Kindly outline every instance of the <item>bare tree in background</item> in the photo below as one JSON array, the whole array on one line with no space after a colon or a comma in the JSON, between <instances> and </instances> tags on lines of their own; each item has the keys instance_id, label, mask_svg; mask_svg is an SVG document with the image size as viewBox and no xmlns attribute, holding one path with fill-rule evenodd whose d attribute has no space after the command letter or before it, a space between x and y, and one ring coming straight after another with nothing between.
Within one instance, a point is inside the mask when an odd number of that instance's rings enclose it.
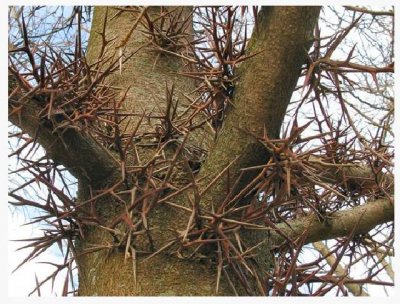
<instances>
[{"instance_id":1,"label":"bare tree in background","mask_svg":"<svg viewBox=\"0 0 400 304\"><path fill-rule=\"evenodd\" d=\"M323 295L330 292L340 295L368 295L368 285L394 286L390 258L393 254L394 186L393 168L394 152L392 127L394 115L393 9L375 10L359 7L330 8L310 7L70 7L9 7L9 14L9 136L12 143L10 156L18 161L16 168L9 171L11 205L40 209L40 215L32 219L32 223L44 223L44 235L30 240L31 253L20 265L30 261L56 243L62 249L65 259L48 277L37 281L36 292L62 270L68 269L62 294L126 296L139 295ZM70 284L75 265L79 276L79 289ZM43 194L35 194L39 185Z\"/></svg>"}]
</instances>

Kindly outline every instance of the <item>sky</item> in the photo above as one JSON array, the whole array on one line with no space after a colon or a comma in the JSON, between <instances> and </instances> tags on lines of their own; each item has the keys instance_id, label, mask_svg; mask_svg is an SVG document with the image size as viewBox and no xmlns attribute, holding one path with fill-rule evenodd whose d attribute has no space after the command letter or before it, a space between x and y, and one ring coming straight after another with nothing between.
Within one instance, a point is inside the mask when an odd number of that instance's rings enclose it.
<instances>
[{"instance_id":1,"label":"sky","mask_svg":"<svg viewBox=\"0 0 400 304\"><path fill-rule=\"evenodd\" d=\"M7 250L9 262L7 271L9 275L8 280L8 294L13 297L15 296L19 297L28 295L35 287L35 273L38 277L39 281L54 271L54 267L50 265L41 263L39 262L59 262L61 257L58 248L51 248L42 254L32 263L28 263L12 274L12 272L15 268L29 253L30 249L15 251L20 247L27 243L23 242L16 242L10 241ZM9 225L8 236L8 240L18 240L37 235L40 235L40 227L37 225L33 227L30 225L22 226L26 221L26 216L21 212L17 212L8 212L8 221ZM60 295L62 290L63 284L62 280L59 279L55 281L54 288L54 295ZM42 288L41 287L42 296L50 296L52 293L50 282Z\"/></svg>"},{"instance_id":2,"label":"sky","mask_svg":"<svg viewBox=\"0 0 400 304\"><path fill-rule=\"evenodd\" d=\"M11 275L11 271L26 255L27 251L14 251L22 244L18 242L11 242L8 240L22 239L31 237L40 231L35 227L28 226L20 227L25 221L24 215L20 212L16 213L11 213L6 203L7 181L5 174L7 161L7 121L5 117L7 111L5 101L0 104L2 108L0 113L4 116L0 123L3 123L1 130L4 137L1 142L5 145L0 146L2 150L0 163L4 167L2 171L1 195L3 199L2 210L3 217L1 233L1 240L4 242L2 248L7 248L7 250L0 251L2 266L3 270L1 278L2 296L8 294L9 297L25 297L32 289L35 285L35 273L40 279L54 269L46 264L30 263ZM1 33L4 39L1 41L6 41L7 29L7 10L5 6L15 4L37 4L38 1L34 2L20 1L9 1L0 3L1 9ZM57 249L45 253L38 261L51 261L57 258ZM7 51L5 44L0 45L3 63L2 66L3 79L6 79L5 69L6 59L5 55ZM323 4L329 2L323 1L285 1L285 4ZM199 2L210 5L217 3L214 1L186 1L178 3L193 4L199 5ZM282 4L282 1L257 1L248 4ZM22 298L8 298L7 303L27 302ZM167 1L140 1L141 4L165 4ZM54 288L57 294L61 294L62 282L56 282ZM364 4L366 3L373 4L377 1L352 1L351 5ZM398 32L399 26L399 18L397 14L396 21L396 41L400 41ZM51 4L76 4L76 2L66 1L52 1ZM239 4L244 2L236 1L219 1L219 3ZM50 295L52 291L49 288L41 290L43 295ZM1 86L1 96L6 97L7 92L5 86ZM101 1L93 1L97 4L110 4L109 2ZM392 4L392 1L380 1L379 4ZM127 3L129 1L113 1L112 3ZM348 3L348 1L336 1L335 4ZM174 299L174 303L178 303L185 299ZM399 87L397 83L396 88L397 97L399 92ZM254 299L247 299L247 302L259 301ZM237 299L229 299L230 302L240 301ZM396 270L399 267L396 261L394 264ZM386 296L378 292L376 296ZM46 0L39 3L49 4ZM95 299L87 299L86 303ZM160 300L152 299L152 303ZM397 176L397 166L394 174ZM396 293L398 296L399 293L396 286ZM396 51L396 56L398 56L398 47ZM7 222L4 218L7 213ZM397 11L400 6L397 4ZM396 64L396 71L399 65ZM173 4L177 2L167 2Z\"/></svg>"}]
</instances>

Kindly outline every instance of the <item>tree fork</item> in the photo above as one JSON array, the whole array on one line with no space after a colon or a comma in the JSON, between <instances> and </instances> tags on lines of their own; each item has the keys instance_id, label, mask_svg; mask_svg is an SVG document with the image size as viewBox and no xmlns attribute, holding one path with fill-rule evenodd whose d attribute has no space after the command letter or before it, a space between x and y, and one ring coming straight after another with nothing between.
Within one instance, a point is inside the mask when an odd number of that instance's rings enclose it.
<instances>
[{"instance_id":1,"label":"tree fork","mask_svg":"<svg viewBox=\"0 0 400 304\"><path fill-rule=\"evenodd\" d=\"M201 171L199 176L213 176L215 172L220 172L226 163L238 158L230 170L232 180L238 179L241 168L261 164L267 160L267 152L259 142L246 132L258 135L262 135L265 129L270 137L278 137L280 127L288 104L299 75L301 67L306 57L306 53L312 42L312 33L319 14L320 7L263 7L258 17L257 25L250 42L248 52L253 53L260 52L260 54L244 62L239 72L239 76L233 108L229 112L221 133L214 148ZM133 60L134 64L141 72L140 78L142 82L133 89L138 90L139 96L146 96L146 77L156 77L158 71L151 71L142 64L149 60L154 64L154 59L146 55L148 59L139 55ZM221 202L226 192L226 183L218 182L202 198L202 208L210 210L210 201ZM162 208L157 207L154 213L152 221L167 226L166 217L176 219L181 225L172 225L176 229L183 224L182 218L188 217L182 214L178 218ZM262 251L261 263L257 262L261 268L260 275L264 274L271 265L268 253L271 243L259 247L258 254ZM170 60L173 60L172 69L176 71L177 58L159 57L156 68L167 64L167 73L171 71ZM262 234L245 232L247 246L252 246L262 241ZM229 294L233 292L227 285L226 279L222 279L219 289L220 294ZM216 276L211 267L207 272L208 281L205 286L215 285ZM120 86L128 80L127 75L132 72L127 71L121 75L116 75L117 82ZM254 291L246 292L263 294L261 283L254 283ZM173 294L192 294L192 292L185 292L181 285ZM252 177L248 176L240 182L239 189L245 185ZM175 271L186 263L175 263L168 261L171 265L176 264ZM143 97L133 99L135 107ZM156 261L163 258L153 259L152 267L157 268ZM186 278L188 285L192 285L191 276ZM111 19L107 25L108 30L113 27ZM214 293L216 289L212 288L210 293L204 293L210 295ZM148 294L147 291L139 292L134 294ZM193 276L193 286L198 278ZM89 55L93 48L89 44ZM166 244L167 238L160 236ZM200 270L203 266L195 262ZM96 28L95 17L92 25ZM159 69L159 74L163 74L163 69ZM247 125L249 121L253 122L252 126ZM151 78L147 82L154 83ZM87 264L86 269L92 268ZM115 19L121 19L122 15ZM251 99L251 107L248 106ZM147 279L143 277L141 281ZM235 287L240 290L240 286ZM181 267L180 272L184 271Z\"/></svg>"},{"instance_id":2,"label":"tree fork","mask_svg":"<svg viewBox=\"0 0 400 304\"><path fill-rule=\"evenodd\" d=\"M138 236L133 244L137 250L136 257L125 258L124 250L101 251L89 254L81 254L97 245L104 246L112 241L110 233L100 228L89 228L85 239L79 242L78 254L79 278L80 285L79 295L208 295L215 294L216 274L214 268L206 263L178 259L164 251L145 261L146 257L153 253L146 244L146 236ZM117 7L95 7L87 56L90 63L96 61L101 51L102 39L115 42L106 46L105 52L118 54L122 49L124 54L136 53L133 57L120 67L120 71L108 78L113 86L129 89L124 106L127 111L143 113L147 115L156 109L164 107L162 103L165 99L166 87L173 84L176 95L181 101L185 100L183 93L194 91L195 87L194 81L178 76L177 72L183 68L183 62L175 56L165 53L160 53L158 47L152 47L143 31L143 24L135 22L135 16L125 12L120 13ZM190 214L163 204L158 204L148 216L148 225L155 251L159 250L176 238L176 231L185 229ZM188 141L206 149L212 136L206 130L199 128L190 133ZM143 164L154 156L154 149L138 148L140 158ZM149 7L141 22L145 22L160 13L160 7ZM109 213L111 220L116 213L111 210L110 202L105 198L101 212L104 217ZM121 32L121 28L131 28L133 24L138 25L128 41L123 41L127 33ZM219 291L219 295L230 295L231 291L226 283L221 283ZM89 193L82 183L80 201L90 199ZM182 7L182 18L191 18L191 7ZM192 207L183 194L179 199L182 205ZM133 116L129 125L135 126L140 118ZM141 126L141 132L152 131L147 125ZM181 173L175 179L179 184L179 178L186 178ZM124 46L121 50L121 40Z\"/></svg>"},{"instance_id":3,"label":"tree fork","mask_svg":"<svg viewBox=\"0 0 400 304\"><path fill-rule=\"evenodd\" d=\"M265 131L269 138L278 138L281 125L294 89L300 75L301 67L306 60L307 52L313 41L313 31L319 16L320 7L262 7L257 17L257 22L247 49L248 54L259 54L243 62L239 69L233 104L228 112L221 131L209 157L200 172L201 176L216 176L230 162L237 159L229 169L230 180L234 182L240 175L240 169L264 164L268 161L269 153L255 137L262 137ZM226 184L226 179L222 179L211 189L203 200L204 206L210 206L210 201L221 202L231 185ZM260 172L253 171L252 173L243 176L235 192L239 191Z\"/></svg>"},{"instance_id":4,"label":"tree fork","mask_svg":"<svg viewBox=\"0 0 400 304\"><path fill-rule=\"evenodd\" d=\"M41 98L27 98L36 92L37 87L21 98L30 88L22 83L18 90L15 79L9 77L9 120L40 143L55 162L63 165L77 177L79 185L78 202L67 216L78 225L80 238L74 243L79 274L79 295L266 295L266 281L274 266L271 250L288 246L367 233L377 225L392 221L394 217L393 200L386 191L393 195L393 178L360 164L332 164L312 155L307 159L309 167L318 172L321 182L336 185L346 190L368 188L380 190L388 196L384 199L379 191L364 204L345 210L325 213L321 218L305 209L306 216L289 217L277 223L265 217L265 208L257 205L248 192L261 180L273 183L275 175L264 175L270 155L266 146L259 140L277 139L290 100L312 41L312 33L319 15L320 7L262 7L257 17L254 31L247 48L247 59L237 68L235 93L222 128L213 149L209 150L211 134L204 127L204 122L192 128L199 116L192 116L183 123L180 114L176 127L170 113L186 113L184 103L193 105L196 98L188 97L187 93L197 91L193 79L182 79L189 59L178 51L192 38L192 9L188 7L173 8L159 7L95 7L87 57L91 72L108 76L101 85L111 89L113 97L122 91L122 98L110 97L111 104L103 117L108 139L101 142L108 145L114 131L114 146L110 145L108 150L96 142L97 135L90 137L92 125L83 131L78 124L61 128L43 112ZM186 141L210 152L198 175L190 170L189 161L180 154ZM288 186L287 192L288 204L294 203L290 186L296 185L288 172L283 176L277 174ZM81 97L85 99L99 81L95 81ZM172 31L164 31L169 22L178 22ZM280 200L270 208L280 208ZM12 67L8 69L16 75L22 78ZM113 75L100 70L110 71L112 66ZM86 207L88 212L78 213Z\"/></svg>"}]
</instances>

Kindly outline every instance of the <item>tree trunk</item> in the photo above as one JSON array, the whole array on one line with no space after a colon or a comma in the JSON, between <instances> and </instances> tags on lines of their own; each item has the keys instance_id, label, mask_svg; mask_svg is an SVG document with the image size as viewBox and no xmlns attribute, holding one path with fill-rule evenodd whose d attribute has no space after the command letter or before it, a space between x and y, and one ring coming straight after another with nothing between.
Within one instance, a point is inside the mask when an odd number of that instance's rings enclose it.
<instances>
[{"instance_id":1,"label":"tree trunk","mask_svg":"<svg viewBox=\"0 0 400 304\"><path fill-rule=\"evenodd\" d=\"M286 108L297 80L307 50L311 43L311 34L318 16L319 8L292 7L284 8L267 7L262 9L258 17L257 27L250 42L249 51L253 53L261 51L259 55L242 64L233 108L229 113L219 138L200 176L208 176L207 182L234 159L239 159L231 168L232 181L239 176L241 168L266 162L268 155L263 147L248 132L261 136L265 126L270 137L277 138ZM152 245L144 236L136 239L136 256L125 259L125 246L119 250L103 250L88 254L82 253L99 245L106 246L115 241L109 232L99 227L84 229L85 238L78 242L79 296L96 295L211 295L262 294L263 285L258 282L258 291L243 290L237 279L229 282L223 274L217 292L217 267L211 256L205 261L182 259L164 252L144 261L148 254L161 249L176 237L176 232L185 230L191 214L160 203L150 215L148 226L151 231ZM88 60L93 63L99 58L102 40L101 33L105 24L105 39L112 42L106 46L106 55L135 53L132 58L121 64L120 69L109 78L111 85L124 91L129 87L124 109L139 114L132 117L128 130L133 130L140 118L140 113L163 112L166 87L174 84L180 103L185 101L184 93L191 92L196 86L188 79L182 79L175 73L184 68L182 62L175 56L154 50L145 34L140 31L144 29L140 23L128 40L124 41L135 22L138 14L123 13L118 15L116 8L96 7L94 14L88 50ZM227 182L216 184L202 199L202 207L209 210L212 201L218 206L226 194ZM105 197L95 204L98 214L107 221L120 212L123 206L114 205L109 197ZM209 143L207 131L199 129L191 133L189 140L200 146L208 147ZM81 181L79 187L79 201L90 200L89 185ZM259 273L265 273L271 265L268 253L271 244L262 247L267 261L257 265L263 268ZM138 150L140 159L144 163L154 155L154 149L143 148ZM246 232L244 236L248 237L250 246L258 243L260 234ZM141 126L143 132L155 132L155 122L150 120ZM182 196L178 199L181 205L191 207L187 199ZM149 17L161 9L153 7L148 9ZM248 176L238 186L239 191L252 176ZM190 8L184 8L183 17L190 12ZM137 166L134 159L128 161ZM107 24L103 23L107 15ZM174 180L179 182L179 176ZM235 290L230 287L233 283Z\"/></svg>"},{"instance_id":2,"label":"tree trunk","mask_svg":"<svg viewBox=\"0 0 400 304\"><path fill-rule=\"evenodd\" d=\"M97 245L111 244L113 240L109 233L99 228L85 229L85 238L78 243L79 291L80 296L97 295L121 296L138 295L213 295L215 291L215 270L207 264L179 259L173 256L163 253L143 262L144 256L140 254L140 249L152 253L147 240L138 238L136 242L140 243L136 261L130 258L126 261L123 247L120 252L99 251L89 254L79 254ZM188 94L196 88L192 80L180 77L176 73L183 69L183 62L175 56L156 51L155 47L148 44L150 39L140 31L146 30L139 24L123 48L122 54L126 57L135 52L132 58L121 64L120 69L109 78L111 85L124 91L130 87L123 107L127 111L138 114L129 121L128 130L134 129L140 119L142 113L160 115L166 107L166 87L170 88L174 85L175 96L183 105L188 103L183 93ZM105 18L107 14L105 28L106 40L116 39L105 48L106 56L120 55L119 47L135 22L138 14L123 13L117 16L117 8L95 7L88 52L89 63L97 61L101 50L102 36L98 33L102 33ZM148 225L150 230L155 229L151 233L154 250L159 249L175 237L174 231L184 229L189 218L188 214L165 205L160 205L150 215ZM212 136L200 128L190 134L189 142L206 149ZM109 201L96 202L97 213L106 220L118 214L120 208L109 206ZM143 165L156 154L153 146L149 148L137 146L140 164L134 163L134 159L127 161L134 165ZM155 132L156 126L160 122L155 119L149 119L140 126L140 133ZM79 200L84 201L90 198L87 184L80 183ZM160 7L150 7L147 12L150 17L160 13ZM186 18L191 12L191 7L177 8L177 12L183 9L182 18ZM230 291L223 283L220 289L220 295L229 295ZM179 184L179 176L174 179ZM135 270L132 263L136 263Z\"/></svg>"},{"instance_id":3,"label":"tree trunk","mask_svg":"<svg viewBox=\"0 0 400 304\"><path fill-rule=\"evenodd\" d=\"M233 105L228 109L220 134L215 144L201 114L194 105L196 87L194 81L179 76L187 67L175 50L186 46L192 35L191 7L156 7L133 8L95 7L87 58L94 81L86 81L85 65L78 60L76 67L82 66L84 79L79 79L79 97L91 96L82 104L83 108L93 99L105 100L100 111L75 124L60 124L49 100L40 86L32 87L22 74L9 66L9 120L42 146L55 165L64 165L78 180L78 202L71 201L59 192L55 193L69 211L49 210L48 204L39 207L58 219L71 219L71 231L80 235L75 241L74 254L79 272L79 296L186 295L266 295L265 280L274 270L274 257L270 250L291 241L311 242L366 233L378 225L394 220L394 202L391 196L370 198L365 204L328 214L323 221L314 213L274 224L266 223L265 210L252 195L252 180L270 157L268 150L259 141L260 137L278 138L283 118L312 40L312 32L319 14L320 7L262 7L258 15L256 25L246 55L255 55L244 61L238 69ZM351 190L384 186L391 195L394 191L394 179L367 166L330 163L311 155L308 161L326 184L344 185ZM209 155L197 176L193 171L183 152L188 147L185 143L207 150ZM114 142L100 141L101 128L113 134ZM63 87L54 93L58 100L66 98ZM170 105L177 105L175 120L171 123ZM120 62L110 75L100 73L115 66L110 62ZM128 138L134 139L122 154L122 147ZM172 19L178 26L165 31ZM113 104L113 92L119 93L120 99ZM39 206L34 202L21 202L21 205ZM69 240L70 231L61 230ZM101 75L108 75L105 83Z\"/></svg>"}]
</instances>

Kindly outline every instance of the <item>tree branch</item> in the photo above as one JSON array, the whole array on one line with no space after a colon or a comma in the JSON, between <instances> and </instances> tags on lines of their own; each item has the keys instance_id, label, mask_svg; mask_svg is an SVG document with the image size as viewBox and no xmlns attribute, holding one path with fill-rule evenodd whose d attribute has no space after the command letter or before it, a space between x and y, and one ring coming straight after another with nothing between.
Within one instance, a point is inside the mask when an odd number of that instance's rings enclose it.
<instances>
[{"instance_id":1,"label":"tree branch","mask_svg":"<svg viewBox=\"0 0 400 304\"><path fill-rule=\"evenodd\" d=\"M321 173L319 176L322 181L326 183L340 184L344 184L350 189L368 189L372 188L378 184L386 188L388 188L390 193L394 193L394 182L393 177L389 174L384 174L381 172L377 173L373 172L372 168L361 164L337 164L324 162L319 157L312 155L307 160Z\"/></svg>"},{"instance_id":2,"label":"tree branch","mask_svg":"<svg viewBox=\"0 0 400 304\"><path fill-rule=\"evenodd\" d=\"M345 9L357 12L370 14L374 16L394 16L394 11L391 10L387 11L380 11L370 10L366 8L357 6L344 6Z\"/></svg>"},{"instance_id":3,"label":"tree branch","mask_svg":"<svg viewBox=\"0 0 400 304\"><path fill-rule=\"evenodd\" d=\"M336 258L331 254L329 250L325 244L321 242L314 242L313 244L314 248L320 252L322 256L326 259L327 263L332 267L336 264ZM355 296L369 296L369 294L363 289L362 284L356 283L344 283L345 287ZM348 280L352 280L352 279L348 274L346 270L338 263L334 271L339 277L345 278Z\"/></svg>"},{"instance_id":4,"label":"tree branch","mask_svg":"<svg viewBox=\"0 0 400 304\"><path fill-rule=\"evenodd\" d=\"M285 241L284 235L292 239L297 239L305 233L307 234L305 243L317 242L318 241L348 236L354 230L354 234L361 234L366 233L378 225L394 220L394 203L388 199L378 199L350 209L336 212L329 216L327 220L323 222L314 214L307 217L303 217L284 223L276 224L277 228L282 233L273 232L271 236L277 244Z\"/></svg>"},{"instance_id":5,"label":"tree branch","mask_svg":"<svg viewBox=\"0 0 400 304\"><path fill-rule=\"evenodd\" d=\"M233 104L228 113L214 148L200 171L200 175L213 177L219 174L227 164L236 159L235 163L230 167L228 180L223 178L211 188L203 202L207 205L209 201L219 202L224 199L231 186L225 180L236 181L239 177L242 168L264 164L269 157L268 150L256 139L267 133L269 138L278 138L282 122L294 89L299 77L302 65L306 59L307 52L312 42L312 34L319 15L320 7L262 7L257 17L257 22L247 49L248 54L258 54L244 61L239 69ZM235 187L237 193L256 176L257 172L253 171L245 173Z\"/></svg>"},{"instance_id":6,"label":"tree branch","mask_svg":"<svg viewBox=\"0 0 400 304\"><path fill-rule=\"evenodd\" d=\"M66 167L77 179L87 179L91 185L100 184L107 179L114 178L119 175L119 167L110 154L82 131L71 127L57 131L53 131L53 122L49 119L41 117L42 107L36 104L35 100L23 97L21 93L13 93L9 99L8 105L9 109L9 121L27 133L39 143L46 151L50 158ZM9 77L9 91L17 84Z\"/></svg>"}]
</instances>

